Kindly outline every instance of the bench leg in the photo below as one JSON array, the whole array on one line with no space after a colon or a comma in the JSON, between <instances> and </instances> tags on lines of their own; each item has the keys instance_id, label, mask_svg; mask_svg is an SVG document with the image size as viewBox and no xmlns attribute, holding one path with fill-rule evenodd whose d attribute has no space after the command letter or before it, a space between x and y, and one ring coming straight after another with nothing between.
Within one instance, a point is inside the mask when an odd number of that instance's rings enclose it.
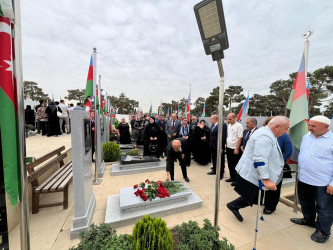
<instances>
[{"instance_id":1,"label":"bench leg","mask_svg":"<svg viewBox=\"0 0 333 250\"><path fill-rule=\"evenodd\" d=\"M63 195L63 209L67 209L68 207L68 187L69 186L65 187Z\"/></svg>"},{"instance_id":2,"label":"bench leg","mask_svg":"<svg viewBox=\"0 0 333 250\"><path fill-rule=\"evenodd\" d=\"M38 193L36 193L32 192L32 214L35 214L39 212L39 198L40 194Z\"/></svg>"}]
</instances>

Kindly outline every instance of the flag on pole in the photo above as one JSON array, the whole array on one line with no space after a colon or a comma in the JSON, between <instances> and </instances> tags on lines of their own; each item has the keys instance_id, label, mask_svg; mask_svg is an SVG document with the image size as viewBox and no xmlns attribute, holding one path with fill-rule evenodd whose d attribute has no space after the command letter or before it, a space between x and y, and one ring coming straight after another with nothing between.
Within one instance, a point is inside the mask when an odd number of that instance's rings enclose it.
<instances>
[{"instance_id":1,"label":"flag on pole","mask_svg":"<svg viewBox=\"0 0 333 250\"><path fill-rule=\"evenodd\" d=\"M304 52L303 54L300 66L288 101L287 108L290 109L290 117L289 115L290 123L290 129L289 131L290 137L295 147L299 150L303 136L308 132L308 127L306 121L308 114L308 105L306 85L305 72L305 65Z\"/></svg>"},{"instance_id":2,"label":"flag on pole","mask_svg":"<svg viewBox=\"0 0 333 250\"><path fill-rule=\"evenodd\" d=\"M148 115L150 117L152 117L152 106L151 104Z\"/></svg>"},{"instance_id":3,"label":"flag on pole","mask_svg":"<svg viewBox=\"0 0 333 250\"><path fill-rule=\"evenodd\" d=\"M13 68L11 37L11 32L10 19L0 16L0 112L1 116L0 123L1 139L3 159L3 169L4 173L5 191L7 192L11 206L15 209L17 204L19 188L18 189L19 181L19 163L18 159L19 155L18 148L18 138L16 125L17 113L17 107L14 89ZM0 1L1 5L1 12L3 15L3 5L4 1Z\"/></svg>"},{"instance_id":4,"label":"flag on pole","mask_svg":"<svg viewBox=\"0 0 333 250\"><path fill-rule=\"evenodd\" d=\"M201 117L205 117L205 102L204 105Z\"/></svg>"},{"instance_id":5,"label":"flag on pole","mask_svg":"<svg viewBox=\"0 0 333 250\"><path fill-rule=\"evenodd\" d=\"M0 16L6 17L7 18L14 19L14 13L12 5L12 0L0 0Z\"/></svg>"},{"instance_id":6,"label":"flag on pole","mask_svg":"<svg viewBox=\"0 0 333 250\"><path fill-rule=\"evenodd\" d=\"M168 118L170 118L170 115L169 108L168 106L167 117Z\"/></svg>"},{"instance_id":7,"label":"flag on pole","mask_svg":"<svg viewBox=\"0 0 333 250\"><path fill-rule=\"evenodd\" d=\"M91 56L91 58L88 73L87 81L86 86L84 99L84 103L86 106L86 111L91 111L91 101L93 94L94 96L93 87L93 56Z\"/></svg>"},{"instance_id":8,"label":"flag on pole","mask_svg":"<svg viewBox=\"0 0 333 250\"><path fill-rule=\"evenodd\" d=\"M189 122L190 120L190 92L188 98L186 105L186 115Z\"/></svg>"},{"instance_id":9,"label":"flag on pole","mask_svg":"<svg viewBox=\"0 0 333 250\"><path fill-rule=\"evenodd\" d=\"M248 114L249 104L249 94L245 101L242 107L237 116L237 119L238 121L241 120L242 116L246 116Z\"/></svg>"},{"instance_id":10,"label":"flag on pole","mask_svg":"<svg viewBox=\"0 0 333 250\"><path fill-rule=\"evenodd\" d=\"M180 114L180 110L179 105L177 111L177 116L181 115Z\"/></svg>"}]
</instances>

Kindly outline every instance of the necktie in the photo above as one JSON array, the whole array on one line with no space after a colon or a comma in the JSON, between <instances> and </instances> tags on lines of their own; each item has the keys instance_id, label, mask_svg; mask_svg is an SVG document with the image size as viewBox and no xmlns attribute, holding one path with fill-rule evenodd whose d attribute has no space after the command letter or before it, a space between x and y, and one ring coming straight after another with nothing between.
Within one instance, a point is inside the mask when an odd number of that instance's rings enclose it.
<instances>
[{"instance_id":1,"label":"necktie","mask_svg":"<svg viewBox=\"0 0 333 250\"><path fill-rule=\"evenodd\" d=\"M175 121L173 121L173 127L172 127L174 130L175 126Z\"/></svg>"},{"instance_id":2,"label":"necktie","mask_svg":"<svg viewBox=\"0 0 333 250\"><path fill-rule=\"evenodd\" d=\"M247 136L246 134L245 141L247 142L250 136L251 132L252 131L248 131Z\"/></svg>"}]
</instances>

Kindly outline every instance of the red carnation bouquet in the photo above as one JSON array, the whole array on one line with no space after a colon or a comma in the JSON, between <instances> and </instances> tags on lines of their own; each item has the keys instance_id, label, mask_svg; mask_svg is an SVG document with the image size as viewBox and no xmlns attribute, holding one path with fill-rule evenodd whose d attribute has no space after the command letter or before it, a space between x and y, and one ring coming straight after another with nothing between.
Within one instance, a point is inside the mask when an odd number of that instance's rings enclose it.
<instances>
[{"instance_id":1,"label":"red carnation bouquet","mask_svg":"<svg viewBox=\"0 0 333 250\"><path fill-rule=\"evenodd\" d=\"M140 184L136 184L132 187L137 190L133 193L137 196L140 196L145 202L148 198L151 201L157 197L162 198L170 197L170 195L187 190L187 187L182 183L178 181L172 181L164 182L160 181L154 182L156 181L151 181L147 179L145 182L141 182Z\"/></svg>"}]
</instances>

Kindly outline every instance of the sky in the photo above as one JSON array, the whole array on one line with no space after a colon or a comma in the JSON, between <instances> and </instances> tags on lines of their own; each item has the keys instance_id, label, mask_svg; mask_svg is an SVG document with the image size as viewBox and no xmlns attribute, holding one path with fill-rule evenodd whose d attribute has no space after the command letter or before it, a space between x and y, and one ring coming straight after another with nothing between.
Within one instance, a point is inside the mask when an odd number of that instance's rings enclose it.
<instances>
[{"instance_id":1,"label":"sky","mask_svg":"<svg viewBox=\"0 0 333 250\"><path fill-rule=\"evenodd\" d=\"M191 84L191 100L192 104L199 97L207 98L212 90L219 85L219 75L216 62L205 54L193 9L194 5L200 1L184 0L61 0L53 1L33 0L21 0L22 29L23 73L24 80L37 82L44 92L58 100L68 94L67 89L85 89L92 48L97 47L97 75L101 75L102 89L110 95L119 96L122 92L128 97L139 101L139 107L148 112L150 104L156 110L161 102L177 101L189 95ZM224 52L225 57L222 61L225 75L225 88L231 85L243 86L245 95L268 94L270 84L276 80L289 78L289 73L298 71L304 47L303 33L308 30L314 31L310 41L308 68L310 72L327 65L333 65L333 0L281 0L259 1L224 0L223 4L229 43L229 49Z\"/></svg>"}]
</instances>

